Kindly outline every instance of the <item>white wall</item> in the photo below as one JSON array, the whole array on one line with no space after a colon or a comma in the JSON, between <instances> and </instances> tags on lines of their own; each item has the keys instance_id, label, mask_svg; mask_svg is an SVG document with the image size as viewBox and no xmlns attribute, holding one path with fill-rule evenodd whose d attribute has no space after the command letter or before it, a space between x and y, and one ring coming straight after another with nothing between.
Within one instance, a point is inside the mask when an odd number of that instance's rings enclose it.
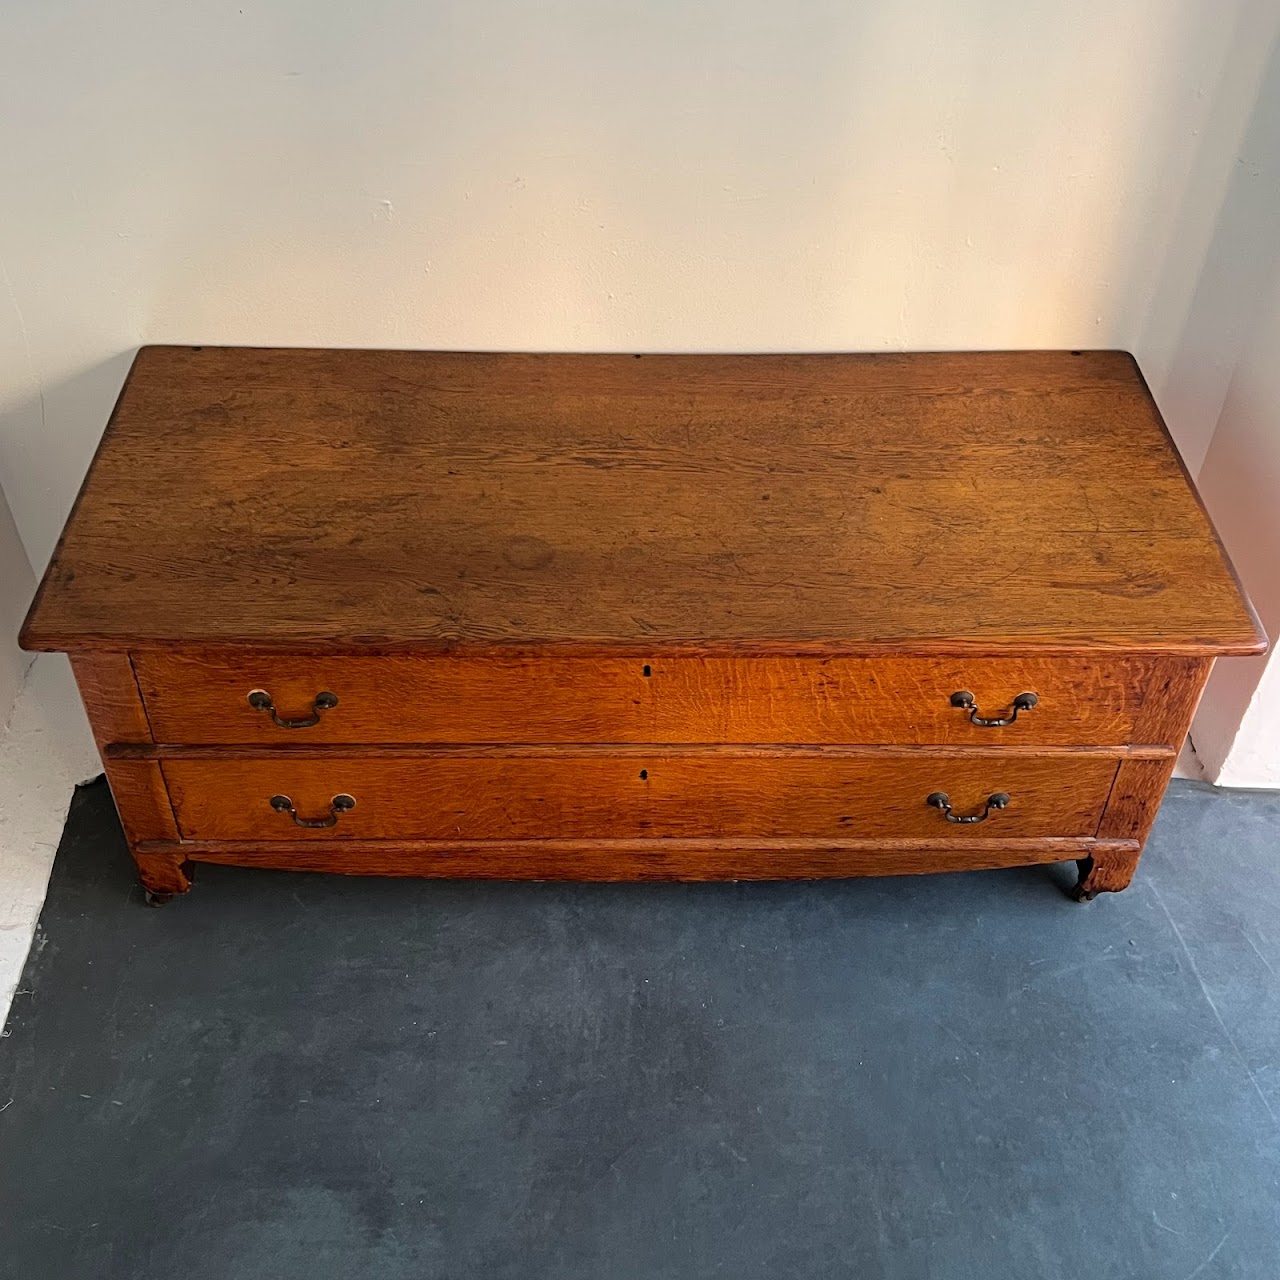
<instances>
[{"instance_id":1,"label":"white wall","mask_svg":"<svg viewBox=\"0 0 1280 1280\"><path fill-rule=\"evenodd\" d=\"M802 0L543 0L329 3L295 0L197 4L47 0L7 7L0 49L0 265L0 473L33 563L43 566L136 344L157 341L598 349L839 349L1130 345L1147 312L1197 163L1199 136L1210 125L1221 92L1249 97L1233 21L1252 10L1243 0Z\"/></svg>"}]
</instances>

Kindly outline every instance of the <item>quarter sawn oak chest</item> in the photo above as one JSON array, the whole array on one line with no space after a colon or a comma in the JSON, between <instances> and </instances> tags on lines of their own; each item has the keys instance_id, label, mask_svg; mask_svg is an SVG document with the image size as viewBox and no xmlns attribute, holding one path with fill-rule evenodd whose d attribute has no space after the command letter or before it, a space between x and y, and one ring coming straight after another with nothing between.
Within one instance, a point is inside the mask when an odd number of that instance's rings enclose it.
<instances>
[{"instance_id":1,"label":"quarter sawn oak chest","mask_svg":"<svg viewBox=\"0 0 1280 1280\"><path fill-rule=\"evenodd\" d=\"M373 874L630 880L810 877L933 871L1076 860L1079 898L1128 885L1214 657L1262 652L1266 643L1130 356L1117 352L771 356L536 355L157 347L140 351L23 631L27 648L69 651L149 902L186 891L191 861Z\"/></svg>"}]
</instances>

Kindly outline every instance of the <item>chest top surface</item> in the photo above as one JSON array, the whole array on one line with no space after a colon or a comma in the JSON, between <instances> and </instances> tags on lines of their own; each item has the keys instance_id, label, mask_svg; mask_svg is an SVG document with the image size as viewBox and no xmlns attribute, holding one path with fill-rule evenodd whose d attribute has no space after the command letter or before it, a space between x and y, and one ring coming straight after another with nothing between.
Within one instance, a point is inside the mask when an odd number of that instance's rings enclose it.
<instances>
[{"instance_id":1,"label":"chest top surface","mask_svg":"<svg viewBox=\"0 0 1280 1280\"><path fill-rule=\"evenodd\" d=\"M1259 652L1265 642L1131 357L1119 352L696 356L538 355L151 346L139 353L22 634L27 648L70 649L221 645L297 648L860 653L894 648L942 652L1133 649L1209 653Z\"/></svg>"}]
</instances>

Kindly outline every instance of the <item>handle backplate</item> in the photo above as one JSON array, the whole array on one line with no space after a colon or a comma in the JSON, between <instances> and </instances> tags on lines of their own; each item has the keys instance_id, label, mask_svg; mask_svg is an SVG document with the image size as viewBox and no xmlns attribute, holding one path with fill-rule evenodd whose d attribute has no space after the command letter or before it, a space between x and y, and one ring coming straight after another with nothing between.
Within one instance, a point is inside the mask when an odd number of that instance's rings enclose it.
<instances>
[{"instance_id":1,"label":"handle backplate","mask_svg":"<svg viewBox=\"0 0 1280 1280\"><path fill-rule=\"evenodd\" d=\"M290 815L296 826L313 829L336 827L340 815L353 809L356 804L354 797L343 792L334 796L331 801L329 814L324 818L309 819L300 817L295 809L292 801L287 795L278 794L270 798L269 803L273 810Z\"/></svg>"},{"instance_id":2,"label":"handle backplate","mask_svg":"<svg viewBox=\"0 0 1280 1280\"><path fill-rule=\"evenodd\" d=\"M1009 713L1003 716L987 718L980 715L976 705L975 695L967 690L960 690L953 693L950 698L950 706L968 711L970 721L975 725L982 727L1005 727L1012 724L1017 720L1019 712L1030 711L1038 704L1039 696L1033 692L1022 692L1013 699Z\"/></svg>"},{"instance_id":3,"label":"handle backplate","mask_svg":"<svg viewBox=\"0 0 1280 1280\"><path fill-rule=\"evenodd\" d=\"M300 718L284 718L279 715L269 692L261 689L254 689L246 697L251 708L268 713L273 723L279 727L286 729L302 729L318 724L322 713L338 705L338 697L331 692L325 691L318 693L313 700L311 715Z\"/></svg>"},{"instance_id":4,"label":"handle backplate","mask_svg":"<svg viewBox=\"0 0 1280 1280\"><path fill-rule=\"evenodd\" d=\"M926 797L926 804L940 810L948 822L967 825L985 821L993 811L1002 810L1010 804L1011 798L1008 793L1000 792L991 794L987 799L982 812L968 815L958 815L954 813L947 792L935 792Z\"/></svg>"}]
</instances>

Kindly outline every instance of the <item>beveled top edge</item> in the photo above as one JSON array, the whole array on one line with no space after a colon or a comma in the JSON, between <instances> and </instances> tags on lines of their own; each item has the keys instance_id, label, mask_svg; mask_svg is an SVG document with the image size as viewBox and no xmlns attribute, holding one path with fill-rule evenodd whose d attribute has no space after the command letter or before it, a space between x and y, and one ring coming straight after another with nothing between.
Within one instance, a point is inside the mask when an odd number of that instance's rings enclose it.
<instances>
[{"instance_id":1,"label":"beveled top edge","mask_svg":"<svg viewBox=\"0 0 1280 1280\"><path fill-rule=\"evenodd\" d=\"M424 657L758 657L972 657L1048 656L1070 658L1168 655L1190 657L1258 656L1267 653L1270 643L1260 627L1252 637L1202 642L1121 639L1067 642L1018 637L1003 641L952 638L842 642L797 642L793 640L717 642L704 638L648 643L638 640L608 642L523 639L509 642L481 642L398 640L390 637L283 639L244 637L191 640L148 637L46 635L24 628L20 642L25 651L81 653L262 653L339 656L420 655Z\"/></svg>"}]
</instances>

